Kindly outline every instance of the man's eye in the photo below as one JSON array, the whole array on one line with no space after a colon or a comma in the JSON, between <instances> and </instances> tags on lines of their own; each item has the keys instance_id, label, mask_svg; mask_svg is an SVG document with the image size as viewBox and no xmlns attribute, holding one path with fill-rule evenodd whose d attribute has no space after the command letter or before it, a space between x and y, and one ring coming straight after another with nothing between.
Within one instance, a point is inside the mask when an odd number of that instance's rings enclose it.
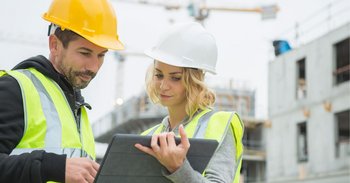
<instances>
[{"instance_id":1,"label":"man's eye","mask_svg":"<svg viewBox=\"0 0 350 183\"><path fill-rule=\"evenodd\" d=\"M80 52L81 54L85 56L89 56L91 54L88 52Z\"/></svg>"}]
</instances>

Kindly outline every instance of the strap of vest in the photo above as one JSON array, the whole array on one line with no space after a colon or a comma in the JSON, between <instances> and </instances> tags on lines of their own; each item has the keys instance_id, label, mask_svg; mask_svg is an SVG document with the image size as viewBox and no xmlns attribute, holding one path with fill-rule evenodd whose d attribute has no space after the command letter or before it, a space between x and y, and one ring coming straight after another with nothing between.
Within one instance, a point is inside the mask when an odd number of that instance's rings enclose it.
<instances>
[{"instance_id":1,"label":"strap of vest","mask_svg":"<svg viewBox=\"0 0 350 183\"><path fill-rule=\"evenodd\" d=\"M242 161L243 149L242 139L244 131L243 124L238 115L237 116L235 112L226 112L222 111L215 113L210 119L210 123L207 128L206 138L212 138L216 139L220 142L219 147L221 143L225 137L229 128L231 128L233 132L236 148L236 155L235 159L236 163L236 170L233 183L239 183L240 172L241 168Z\"/></svg>"},{"instance_id":2,"label":"strap of vest","mask_svg":"<svg viewBox=\"0 0 350 183\"><path fill-rule=\"evenodd\" d=\"M53 103L56 108L58 115L59 119L62 123L62 136L64 137L68 137L72 135L73 134L66 134L71 132L71 131L66 129L74 127L76 130L77 128L74 115L69 106L69 103L65 97L64 93L58 85L57 83L48 78L38 71L33 68L30 68L31 73L37 77L40 81L46 83L42 86L44 86L44 90L45 90L50 94L54 95L55 99L54 101L53 99ZM69 125L64 125L68 122L75 122L73 123L69 123Z\"/></svg>"},{"instance_id":3,"label":"strap of vest","mask_svg":"<svg viewBox=\"0 0 350 183\"><path fill-rule=\"evenodd\" d=\"M78 129L73 112L72 112L64 93L58 84L45 76L34 68L29 68L30 72L34 74L39 80L46 83L44 86L46 91L54 96L56 100L53 100L53 103L56 107L58 114L58 118L61 122L62 129L61 130L61 137L65 138L70 137L71 139L62 142L62 147L79 148L83 149L83 150L88 152L89 156L95 158L95 152L94 141L91 127L87 118L87 114L82 107L81 116L80 127L79 132L75 130L72 134L72 129ZM84 147L84 140L87 148ZM84 152L80 155L84 156Z\"/></svg>"},{"instance_id":4,"label":"strap of vest","mask_svg":"<svg viewBox=\"0 0 350 183\"><path fill-rule=\"evenodd\" d=\"M241 157L243 153L243 145L242 140L244 132L244 125L242 121L239 117L238 115L235 115L236 118L230 123L232 130L233 128L233 132L235 139L235 141L237 149L236 156L236 160L241 159Z\"/></svg>"},{"instance_id":5,"label":"strap of vest","mask_svg":"<svg viewBox=\"0 0 350 183\"><path fill-rule=\"evenodd\" d=\"M58 154L66 154L68 158L77 157L87 157L93 160L94 158L90 156L87 152L81 149L75 148L59 148L51 147L47 147L42 149L38 148L26 148L14 149L11 153L11 155L18 155L24 153L29 153L35 150L43 150L46 152Z\"/></svg>"},{"instance_id":6,"label":"strap of vest","mask_svg":"<svg viewBox=\"0 0 350 183\"><path fill-rule=\"evenodd\" d=\"M196 137L199 138L204 138L203 132L204 134L205 132L205 128L207 125L208 118L215 112L210 109L205 109L195 116L187 126L185 126L185 131L187 135L188 138ZM164 127L165 126L161 123L143 132L141 135L150 135L157 134L161 133L161 132ZM200 136L198 137L197 134L202 136Z\"/></svg>"},{"instance_id":7,"label":"strap of vest","mask_svg":"<svg viewBox=\"0 0 350 183\"><path fill-rule=\"evenodd\" d=\"M204 138L204 136L202 137L197 137L196 135L201 129L202 123L204 123L207 118L210 117L211 113L210 113L209 117L207 114L212 111L212 110L208 108L206 109L205 109L195 116L194 117L189 124L185 126L185 131L187 135L188 138L195 138L193 137L200 138ZM205 117L206 115L207 117ZM203 117L205 118L202 118Z\"/></svg>"},{"instance_id":8,"label":"strap of vest","mask_svg":"<svg viewBox=\"0 0 350 183\"><path fill-rule=\"evenodd\" d=\"M21 72L17 71L7 71L8 74L17 80L22 92L21 92L23 100L24 116L24 133L22 139L29 139L24 143L20 143L24 141L22 141L18 144L16 148L29 148L33 146L33 145L42 147L44 144L43 139L38 139L42 133L46 133L46 126L44 122L45 121L43 113L42 106L39 100L30 100L36 98L40 98L38 93L34 85L30 79L26 75ZM30 129L35 131L31 134L27 134L28 128L28 121L36 121L40 131L37 129ZM31 106L29 108L29 102ZM33 134L35 136L33 139ZM24 92L29 91L31 92Z\"/></svg>"},{"instance_id":9,"label":"strap of vest","mask_svg":"<svg viewBox=\"0 0 350 183\"><path fill-rule=\"evenodd\" d=\"M28 78L30 78L33 83L39 94L43 110L46 120L47 130L51 130L50 131L46 131L45 140L45 147L61 147L62 133L61 123L59 120L59 116L53 101L51 97L43 85L37 77L28 70L19 70L19 72L21 72L25 74Z\"/></svg>"},{"instance_id":10,"label":"strap of vest","mask_svg":"<svg viewBox=\"0 0 350 183\"><path fill-rule=\"evenodd\" d=\"M0 70L0 77L6 74L6 71L2 70Z\"/></svg>"},{"instance_id":11,"label":"strap of vest","mask_svg":"<svg viewBox=\"0 0 350 183\"><path fill-rule=\"evenodd\" d=\"M240 181L240 173L242 162L242 155L241 155L237 162L238 162L238 165L237 165L235 174L233 183L239 183Z\"/></svg>"},{"instance_id":12,"label":"strap of vest","mask_svg":"<svg viewBox=\"0 0 350 183\"><path fill-rule=\"evenodd\" d=\"M92 130L85 107L83 105L81 108L81 117L80 121L81 125L80 125L82 138L82 145L83 149L87 151L89 155L93 157L94 161L96 157L95 148L95 143L93 134Z\"/></svg>"},{"instance_id":13,"label":"strap of vest","mask_svg":"<svg viewBox=\"0 0 350 183\"><path fill-rule=\"evenodd\" d=\"M161 130L163 125L162 124L162 123L159 124L141 133L141 135L149 136L155 134L155 133L158 129Z\"/></svg>"},{"instance_id":14,"label":"strap of vest","mask_svg":"<svg viewBox=\"0 0 350 183\"><path fill-rule=\"evenodd\" d=\"M242 140L244 132L244 127L243 123L239 117L238 115L235 115L234 119L232 120L230 124L232 129L233 129L233 133L235 138L236 150L236 160L237 164L236 169L234 182L232 183L239 183L240 172L242 163L243 151L243 145Z\"/></svg>"},{"instance_id":15,"label":"strap of vest","mask_svg":"<svg viewBox=\"0 0 350 183\"><path fill-rule=\"evenodd\" d=\"M204 114L199 118L198 123L196 127L196 129L193 134L193 137L200 138L205 138L205 135L206 131L209 121L210 117L217 111L212 110L210 111L209 111Z\"/></svg>"},{"instance_id":16,"label":"strap of vest","mask_svg":"<svg viewBox=\"0 0 350 183\"><path fill-rule=\"evenodd\" d=\"M215 113L214 113L209 120L210 122L206 129L205 138L218 140L217 141L219 142L219 146L225 137L227 133L228 128L230 127L230 123L235 113L236 112L231 112L219 111Z\"/></svg>"}]
</instances>

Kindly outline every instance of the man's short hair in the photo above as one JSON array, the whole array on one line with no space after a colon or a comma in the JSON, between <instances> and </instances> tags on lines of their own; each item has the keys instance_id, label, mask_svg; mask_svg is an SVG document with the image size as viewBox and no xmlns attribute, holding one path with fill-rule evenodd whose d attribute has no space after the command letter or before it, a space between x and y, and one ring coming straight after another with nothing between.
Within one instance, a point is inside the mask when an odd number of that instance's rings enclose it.
<instances>
[{"instance_id":1,"label":"man's short hair","mask_svg":"<svg viewBox=\"0 0 350 183\"><path fill-rule=\"evenodd\" d=\"M61 41L64 48L67 48L70 41L76 40L78 37L82 37L81 36L74 32L70 30L66 29L62 30L59 26L55 31L54 33L57 38Z\"/></svg>"},{"instance_id":2,"label":"man's short hair","mask_svg":"<svg viewBox=\"0 0 350 183\"><path fill-rule=\"evenodd\" d=\"M82 37L80 35L70 30L66 29L62 30L58 25L52 23L52 24L49 25L48 30L48 35L50 35L54 34L62 43L64 48L67 48L70 41L72 41L78 38L78 37Z\"/></svg>"}]
</instances>

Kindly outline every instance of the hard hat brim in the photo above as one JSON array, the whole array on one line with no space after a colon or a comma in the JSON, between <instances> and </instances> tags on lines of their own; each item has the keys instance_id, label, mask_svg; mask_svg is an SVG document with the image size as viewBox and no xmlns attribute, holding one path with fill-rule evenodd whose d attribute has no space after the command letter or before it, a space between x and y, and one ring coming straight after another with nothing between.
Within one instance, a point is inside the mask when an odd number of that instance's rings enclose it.
<instances>
[{"instance_id":1,"label":"hard hat brim","mask_svg":"<svg viewBox=\"0 0 350 183\"><path fill-rule=\"evenodd\" d=\"M152 49L146 49L144 52L144 54L153 59L161 62L166 64L178 67L193 68L200 69L204 71L208 72L214 75L218 74L213 69L209 68L199 67L195 65L189 65L187 61L187 63L183 63L180 59L174 58L169 58L169 55L163 55L162 53L158 52L155 50L151 48Z\"/></svg>"}]
</instances>

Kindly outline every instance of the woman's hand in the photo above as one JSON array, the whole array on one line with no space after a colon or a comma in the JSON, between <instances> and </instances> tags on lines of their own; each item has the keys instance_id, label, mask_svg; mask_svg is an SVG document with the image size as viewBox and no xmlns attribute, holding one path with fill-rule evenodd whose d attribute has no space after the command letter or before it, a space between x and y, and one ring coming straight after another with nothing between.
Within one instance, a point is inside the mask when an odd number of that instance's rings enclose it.
<instances>
[{"instance_id":1,"label":"woman's hand","mask_svg":"<svg viewBox=\"0 0 350 183\"><path fill-rule=\"evenodd\" d=\"M169 172L172 173L176 171L183 163L186 157L190 144L186 134L184 130L183 125L180 125L179 129L180 137L181 135L181 140L180 144L176 145L175 140L175 134L172 132L166 133L162 133L157 135L153 135L151 141L151 148L144 146L140 144L135 144L135 147L144 152L156 158L162 165L166 167ZM158 146L158 142L159 140L159 144Z\"/></svg>"}]
</instances>

